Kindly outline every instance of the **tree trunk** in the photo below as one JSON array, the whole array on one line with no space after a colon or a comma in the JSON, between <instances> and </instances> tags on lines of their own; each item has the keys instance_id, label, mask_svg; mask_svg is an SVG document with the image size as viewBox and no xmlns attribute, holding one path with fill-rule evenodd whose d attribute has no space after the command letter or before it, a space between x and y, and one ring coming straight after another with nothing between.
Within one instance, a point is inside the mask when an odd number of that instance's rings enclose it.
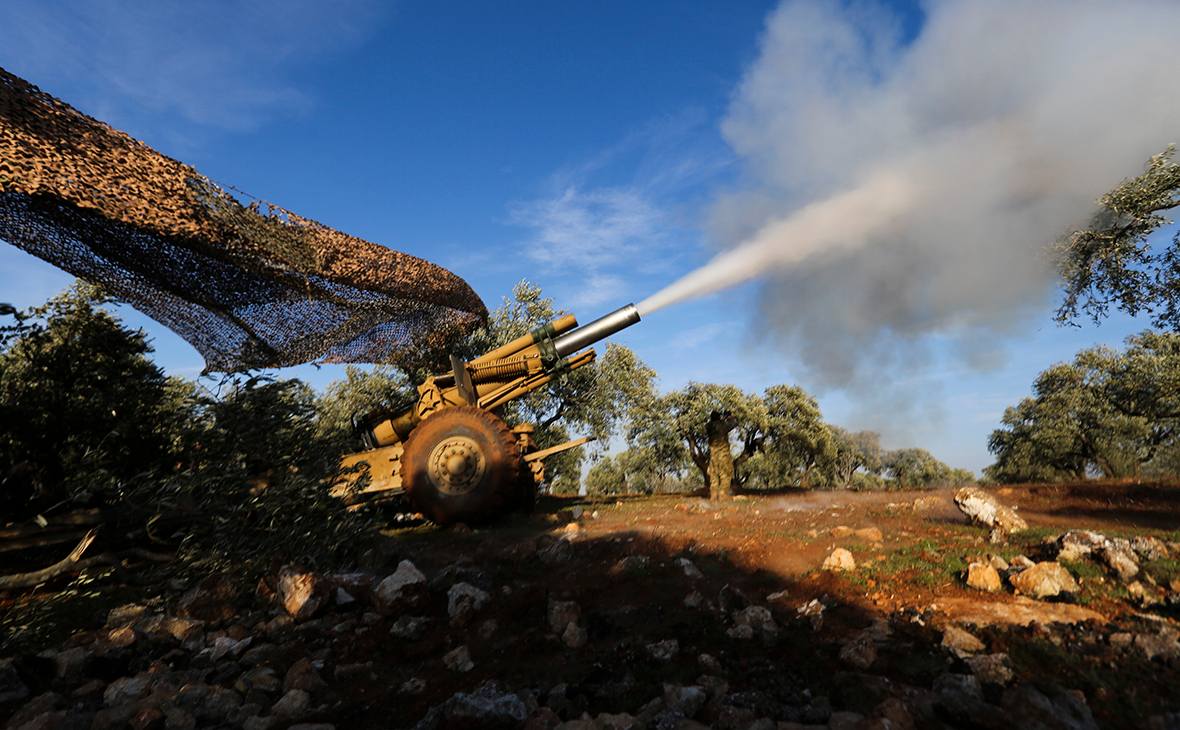
<instances>
[{"instance_id":1,"label":"tree trunk","mask_svg":"<svg viewBox=\"0 0 1180 730\"><path fill-rule=\"evenodd\" d=\"M809 462L807 466L804 474L801 479L800 486L802 489L806 490L810 488L809 479L810 479L810 475L814 466L814 462Z\"/></svg>"},{"instance_id":2,"label":"tree trunk","mask_svg":"<svg viewBox=\"0 0 1180 730\"><path fill-rule=\"evenodd\" d=\"M710 449L707 477L711 500L729 500L732 496L732 486L735 476L734 460L730 449L729 434L733 427L733 421L714 412L707 424L707 431Z\"/></svg>"}]
</instances>

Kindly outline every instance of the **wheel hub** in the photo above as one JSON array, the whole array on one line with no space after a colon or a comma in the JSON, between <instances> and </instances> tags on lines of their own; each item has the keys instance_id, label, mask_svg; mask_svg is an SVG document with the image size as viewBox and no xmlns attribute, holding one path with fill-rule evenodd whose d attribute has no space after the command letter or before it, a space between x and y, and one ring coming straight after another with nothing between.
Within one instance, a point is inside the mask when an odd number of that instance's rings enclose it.
<instances>
[{"instance_id":1,"label":"wheel hub","mask_svg":"<svg viewBox=\"0 0 1180 730\"><path fill-rule=\"evenodd\" d=\"M438 443L432 451L428 460L427 471L431 480L440 492L455 495L466 494L478 485L486 473L486 460L482 450L473 440L462 436L451 436Z\"/></svg>"}]
</instances>

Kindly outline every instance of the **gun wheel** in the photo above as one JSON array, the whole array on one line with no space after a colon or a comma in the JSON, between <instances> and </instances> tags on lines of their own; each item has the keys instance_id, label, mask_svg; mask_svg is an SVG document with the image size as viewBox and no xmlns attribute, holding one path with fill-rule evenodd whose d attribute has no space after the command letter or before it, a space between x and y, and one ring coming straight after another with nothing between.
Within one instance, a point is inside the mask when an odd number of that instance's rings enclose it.
<instances>
[{"instance_id":1,"label":"gun wheel","mask_svg":"<svg viewBox=\"0 0 1180 730\"><path fill-rule=\"evenodd\" d=\"M509 508L517 491L522 465L515 437L502 420L490 412L471 406L463 405L443 409L430 415L415 428L405 443L401 464L401 479L407 497L423 514L436 523L446 525L459 522L475 524L493 520Z\"/></svg>"}]
</instances>

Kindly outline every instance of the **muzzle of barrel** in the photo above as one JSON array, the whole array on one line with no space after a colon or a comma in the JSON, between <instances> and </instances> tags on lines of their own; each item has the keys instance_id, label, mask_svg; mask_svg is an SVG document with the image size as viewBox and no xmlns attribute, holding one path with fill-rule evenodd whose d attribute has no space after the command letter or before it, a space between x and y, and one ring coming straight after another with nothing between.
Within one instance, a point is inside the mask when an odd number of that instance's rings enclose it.
<instances>
[{"instance_id":1,"label":"muzzle of barrel","mask_svg":"<svg viewBox=\"0 0 1180 730\"><path fill-rule=\"evenodd\" d=\"M553 340L553 344L559 357L564 357L596 343L640 321L640 314L634 304L629 304L624 307Z\"/></svg>"}]
</instances>

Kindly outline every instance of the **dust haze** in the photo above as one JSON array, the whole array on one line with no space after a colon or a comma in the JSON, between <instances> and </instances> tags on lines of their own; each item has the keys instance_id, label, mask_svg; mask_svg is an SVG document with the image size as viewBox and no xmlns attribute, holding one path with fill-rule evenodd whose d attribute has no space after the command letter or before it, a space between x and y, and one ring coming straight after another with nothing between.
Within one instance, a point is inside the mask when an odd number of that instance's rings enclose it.
<instances>
[{"instance_id":1,"label":"dust haze","mask_svg":"<svg viewBox=\"0 0 1180 730\"><path fill-rule=\"evenodd\" d=\"M1046 248L1069 227L1086 221L1098 197L1180 137L1180 42L1180 4L1172 2L1097 2L974 0L929 2L916 37L906 38L902 20L880 4L809 1L785 3L768 18L760 55L736 92L721 131L744 163L745 178L712 206L709 230L723 250L712 262L638 305L643 314L755 278L763 280L754 331L764 330L800 368L801 379L813 389L842 388L868 412L898 412L899 404L921 402L901 381L923 371L933 343L949 347L971 368L1002 366L999 338L1050 324L1056 275Z\"/></svg>"}]
</instances>

